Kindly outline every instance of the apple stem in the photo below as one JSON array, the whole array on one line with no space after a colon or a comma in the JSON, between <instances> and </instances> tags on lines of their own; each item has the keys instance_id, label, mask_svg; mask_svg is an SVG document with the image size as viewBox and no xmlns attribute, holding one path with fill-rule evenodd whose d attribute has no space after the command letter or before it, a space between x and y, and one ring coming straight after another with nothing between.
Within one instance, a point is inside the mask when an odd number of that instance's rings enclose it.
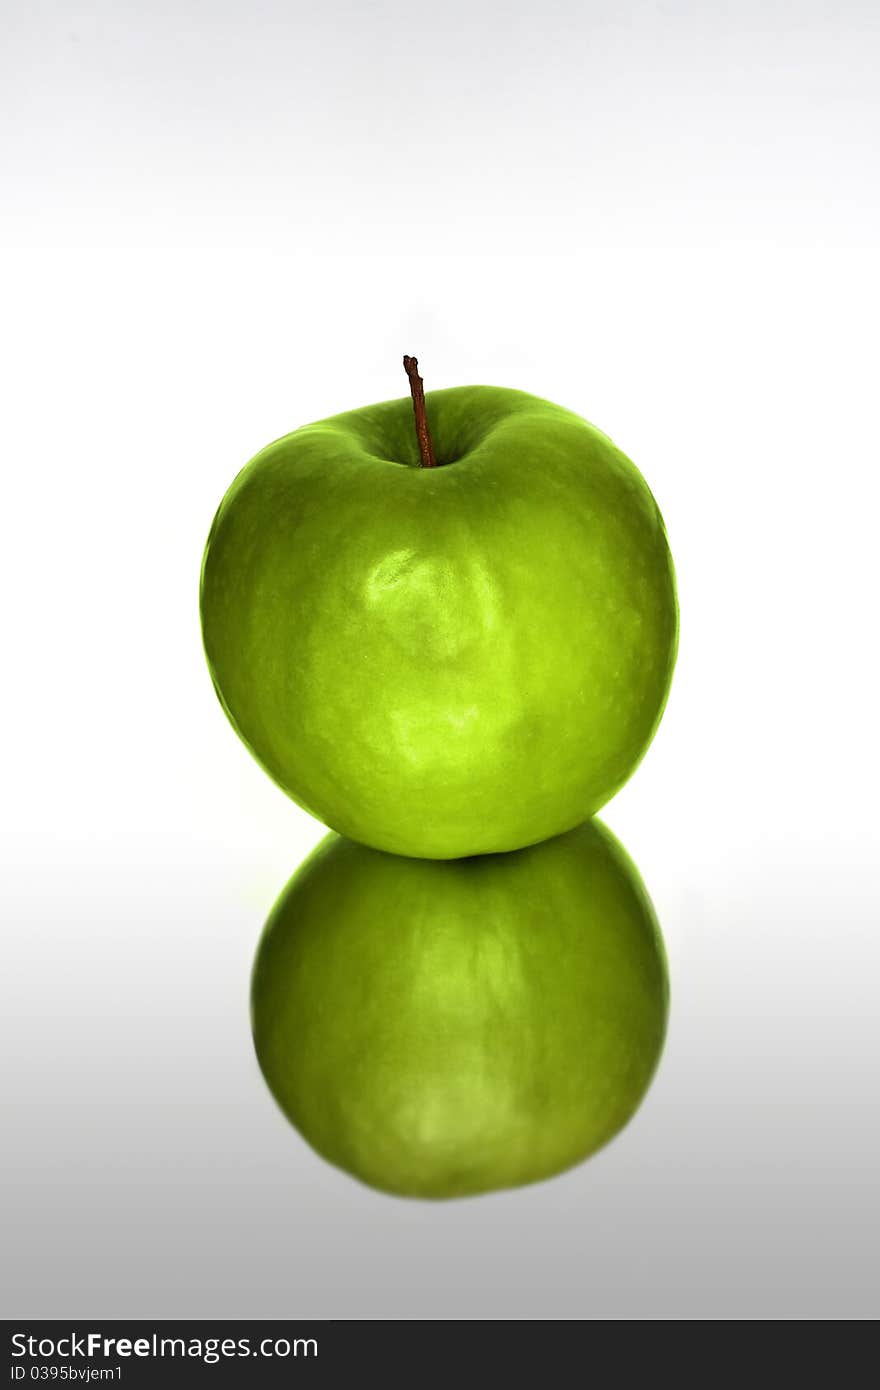
<instances>
[{"instance_id":1,"label":"apple stem","mask_svg":"<svg viewBox=\"0 0 880 1390\"><path fill-rule=\"evenodd\" d=\"M437 466L427 420L423 382L418 373L418 358L404 355L403 365L409 379L414 411L415 425L420 454L421 467L430 468Z\"/></svg>"}]
</instances>

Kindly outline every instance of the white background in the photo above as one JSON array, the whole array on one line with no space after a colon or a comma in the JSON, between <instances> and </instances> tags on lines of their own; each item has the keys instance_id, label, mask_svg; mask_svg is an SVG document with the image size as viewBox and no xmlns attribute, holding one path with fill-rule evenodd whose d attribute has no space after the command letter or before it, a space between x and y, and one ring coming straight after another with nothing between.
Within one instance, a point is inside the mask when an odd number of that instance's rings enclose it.
<instances>
[{"instance_id":1,"label":"white background","mask_svg":"<svg viewBox=\"0 0 880 1390\"><path fill-rule=\"evenodd\" d=\"M880 21L869 3L575 3L315 4L10 3L2 15L1 562L3 599L2 970L8 1317L862 1317L876 1314L880 922L878 858L878 188ZM438 1206L382 1198L320 1162L284 1122L261 1085L248 1035L247 978L259 928L278 890L323 831L269 782L238 743L214 698L201 650L196 596L202 547L216 504L239 467L267 441L311 419L406 392L401 353L417 353L428 389L473 381L519 387L577 410L611 435L642 469L665 516L681 585L682 645L668 713L644 765L604 815L638 863L661 916L672 966L673 1020L661 1074L636 1121L602 1155L567 1176L527 1190Z\"/></svg>"}]
</instances>

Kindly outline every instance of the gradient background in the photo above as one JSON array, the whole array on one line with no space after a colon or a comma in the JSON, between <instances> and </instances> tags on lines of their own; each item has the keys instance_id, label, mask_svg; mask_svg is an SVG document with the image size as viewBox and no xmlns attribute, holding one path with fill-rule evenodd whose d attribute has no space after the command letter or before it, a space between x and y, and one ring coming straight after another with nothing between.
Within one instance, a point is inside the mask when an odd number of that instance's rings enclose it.
<instances>
[{"instance_id":1,"label":"gradient background","mask_svg":"<svg viewBox=\"0 0 880 1390\"><path fill-rule=\"evenodd\" d=\"M864 1318L878 1313L880 1119L877 634L880 15L870 3L445 0L443 4L185 0L7 0L2 17L2 315L3 863L4 1311L7 1317ZM639 463L665 514L681 585L682 649L668 714L643 767L604 816L640 866L664 926L673 974L673 1020L661 1073L632 1126L587 1166L532 1189L448 1204L410 1203L374 1194L318 1160L276 1112L251 1055L246 992L255 940L274 897L321 832L251 762L216 704L201 652L196 596L202 547L217 503L238 468L267 441L313 418L405 393L402 352L418 353L428 389L473 381L514 386L554 399L593 420Z\"/></svg>"}]
</instances>

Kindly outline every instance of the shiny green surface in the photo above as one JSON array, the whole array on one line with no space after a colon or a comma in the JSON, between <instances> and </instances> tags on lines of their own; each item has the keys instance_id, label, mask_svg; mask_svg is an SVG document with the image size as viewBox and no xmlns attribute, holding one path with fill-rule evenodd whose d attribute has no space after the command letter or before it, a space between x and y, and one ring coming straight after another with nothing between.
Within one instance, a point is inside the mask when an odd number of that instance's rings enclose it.
<instances>
[{"instance_id":1,"label":"shiny green surface","mask_svg":"<svg viewBox=\"0 0 880 1390\"><path fill-rule=\"evenodd\" d=\"M223 500L210 531L202 572L201 608L205 650L216 689L234 726L263 767L301 805L343 835L399 854L443 858L514 849L569 829L605 803L633 772L652 738L667 698L677 644L677 607L673 569L660 512L638 471L602 433L563 408L520 392L476 385L426 393L427 410L440 468L420 469L410 398L378 404L300 429L264 449L239 474Z\"/></svg>"},{"instance_id":2,"label":"shiny green surface","mask_svg":"<svg viewBox=\"0 0 880 1390\"><path fill-rule=\"evenodd\" d=\"M396 1194L436 1198L453 1197L536 1181L576 1164L609 1140L631 1117L647 1088L662 1049L669 1003L664 947L650 902L632 862L606 828L593 820L552 841L513 853L448 863L398 858L329 835L295 875L272 910L257 952L252 981L252 1024L257 1055L266 1080L283 1111L320 1154L370 1185Z\"/></svg>"}]
</instances>

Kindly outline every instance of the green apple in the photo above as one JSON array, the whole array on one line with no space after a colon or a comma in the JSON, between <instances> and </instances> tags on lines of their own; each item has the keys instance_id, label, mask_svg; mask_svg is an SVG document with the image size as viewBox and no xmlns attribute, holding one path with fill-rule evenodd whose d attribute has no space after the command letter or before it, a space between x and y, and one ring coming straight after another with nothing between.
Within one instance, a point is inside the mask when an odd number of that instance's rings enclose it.
<instances>
[{"instance_id":1,"label":"green apple","mask_svg":"<svg viewBox=\"0 0 880 1390\"><path fill-rule=\"evenodd\" d=\"M674 573L661 514L639 472L605 435L571 411L518 390L470 385L423 395L436 458L426 468L410 397L380 403L302 427L265 448L240 472L218 508L202 566L201 611L205 651L216 690L233 725L258 761L293 799L335 830L366 844L402 855L448 858L516 849L572 828L609 800L635 769L655 732L667 697L677 646L678 618Z\"/></svg>"},{"instance_id":2,"label":"green apple","mask_svg":"<svg viewBox=\"0 0 880 1390\"><path fill-rule=\"evenodd\" d=\"M606 828L593 820L556 839L512 853L447 862L395 857L330 834L290 881L271 913L258 948L252 979L251 1012L256 1053L268 1086L285 1114L321 1155L371 1186L401 1195L436 1198L461 1196L545 1179L579 1162L606 1143L632 1116L647 1089L661 1052L668 1011L668 979L663 944L649 898L631 861Z\"/></svg>"}]
</instances>

